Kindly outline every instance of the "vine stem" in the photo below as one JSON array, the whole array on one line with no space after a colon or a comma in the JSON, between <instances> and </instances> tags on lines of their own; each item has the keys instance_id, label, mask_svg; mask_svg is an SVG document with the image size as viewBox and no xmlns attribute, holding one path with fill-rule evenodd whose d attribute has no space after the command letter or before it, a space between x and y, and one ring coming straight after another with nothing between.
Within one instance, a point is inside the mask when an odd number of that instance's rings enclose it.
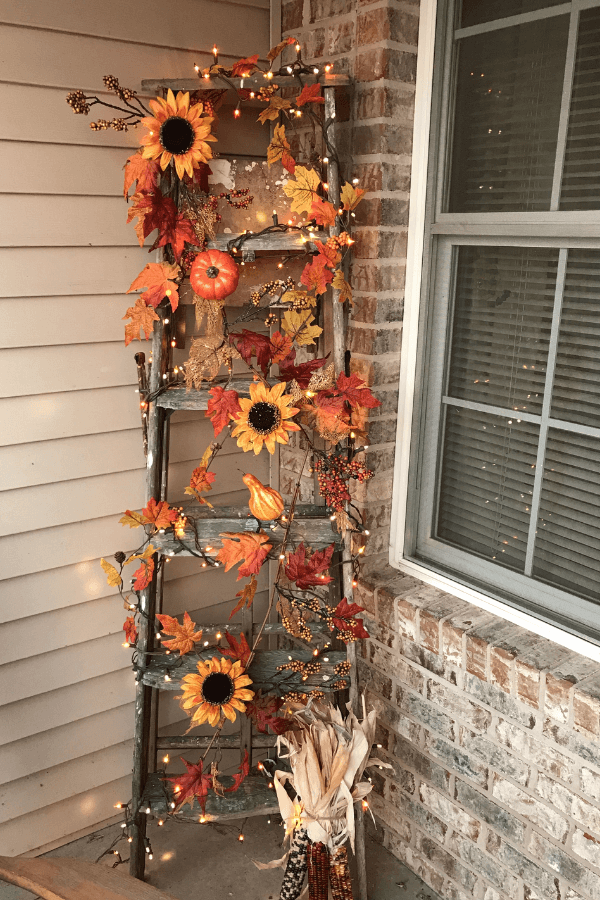
<instances>
[{"instance_id":1,"label":"vine stem","mask_svg":"<svg viewBox=\"0 0 600 900\"><path fill-rule=\"evenodd\" d=\"M285 565L285 551L291 528L295 509L300 490L302 474L312 448L310 444L306 451L305 455L296 484L289 511L289 515L285 533L280 548L280 556L278 568L271 592L267 609L261 626L253 643L250 655L246 667L249 667L255 655L256 648L261 638L273 607L274 601L278 588L278 583Z\"/></svg>"}]
</instances>

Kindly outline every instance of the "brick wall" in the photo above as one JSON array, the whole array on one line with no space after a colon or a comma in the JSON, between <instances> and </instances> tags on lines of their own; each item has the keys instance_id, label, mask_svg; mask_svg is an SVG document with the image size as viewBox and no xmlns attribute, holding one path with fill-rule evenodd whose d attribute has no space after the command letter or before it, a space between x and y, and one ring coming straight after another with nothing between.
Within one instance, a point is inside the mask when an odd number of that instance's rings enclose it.
<instances>
[{"instance_id":1,"label":"brick wall","mask_svg":"<svg viewBox=\"0 0 600 900\"><path fill-rule=\"evenodd\" d=\"M334 70L354 77L350 100L341 117L343 151L352 161L352 172L369 192L357 211L356 243L351 276L355 296L350 325L351 366L371 385L382 404L371 419L367 459L376 476L354 494L371 534L356 599L365 607L371 639L361 644L360 682L379 718L378 755L392 767L375 771L371 806L377 821L377 837L431 887L449 900L474 897L478 900L600 900L600 666L452 596L399 573L387 564L404 286L418 18L418 3L401 0L283 0L283 29L303 43L305 58L335 62ZM296 481L300 442L282 450L282 490ZM302 499L311 497L312 479L304 479Z\"/></svg>"},{"instance_id":2,"label":"brick wall","mask_svg":"<svg viewBox=\"0 0 600 900\"><path fill-rule=\"evenodd\" d=\"M371 807L378 821L378 838L436 891L447 898L476 897L480 900L599 899L600 889L600 665L443 592L392 570L376 580L362 580L357 599L367 608L370 639L361 644L360 677L369 705L378 711L378 756L392 767L374 771Z\"/></svg>"},{"instance_id":3,"label":"brick wall","mask_svg":"<svg viewBox=\"0 0 600 900\"><path fill-rule=\"evenodd\" d=\"M377 472L366 490L357 490L355 497L370 531L368 568L387 561L397 403L406 247L418 22L418 3L408 0L283 0L282 13L283 34L299 38L305 59L334 63L334 72L351 74L353 82L348 103L341 95L338 116L342 156L352 161L347 174L358 178L368 193L356 211L355 243L351 276L355 300L350 322L349 345L353 355L352 367L371 387L382 404L371 419L367 464ZM285 492L295 480L300 449L298 440L282 452L281 488ZM313 485L308 477L303 485L302 499L309 499Z\"/></svg>"}]
</instances>

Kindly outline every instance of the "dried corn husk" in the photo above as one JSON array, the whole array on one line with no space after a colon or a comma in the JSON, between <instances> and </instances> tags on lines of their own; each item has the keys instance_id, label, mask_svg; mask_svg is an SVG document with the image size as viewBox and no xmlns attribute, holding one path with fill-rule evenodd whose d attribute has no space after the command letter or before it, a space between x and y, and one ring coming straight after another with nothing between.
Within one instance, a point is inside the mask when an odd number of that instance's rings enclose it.
<instances>
[{"instance_id":1,"label":"dried corn husk","mask_svg":"<svg viewBox=\"0 0 600 900\"><path fill-rule=\"evenodd\" d=\"M311 702L306 706L297 705L293 717L296 729L278 737L278 751L281 758L287 758L293 774L281 771L275 772L275 786L281 814L290 833L296 828L305 828L309 838L315 844L322 842L331 851L335 851L349 839L353 850L355 830L354 803L363 799L372 789L370 782L360 780L365 768L372 764L387 765L369 756L375 733L375 711L367 715L363 698L363 718L361 723L351 710L346 718L330 704ZM284 787L286 780L290 782L298 796L295 802L291 800Z\"/></svg>"}]
</instances>

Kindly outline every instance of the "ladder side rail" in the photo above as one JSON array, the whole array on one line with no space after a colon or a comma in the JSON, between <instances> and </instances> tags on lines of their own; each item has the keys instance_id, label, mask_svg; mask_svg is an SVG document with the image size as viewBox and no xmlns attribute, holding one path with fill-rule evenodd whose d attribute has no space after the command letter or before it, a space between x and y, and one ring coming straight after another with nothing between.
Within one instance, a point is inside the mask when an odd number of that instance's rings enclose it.
<instances>
[{"instance_id":1,"label":"ladder side rail","mask_svg":"<svg viewBox=\"0 0 600 900\"><path fill-rule=\"evenodd\" d=\"M139 680L136 687L134 722L134 742L131 809L132 826L131 833L130 874L140 879L144 878L145 856L146 819L140 808L148 771L151 716L152 690ZM150 400L147 409L148 431L148 451L146 459L146 503L152 497L158 497L161 484L162 460L161 449L164 412L154 400ZM156 603L157 577L140 595L140 614L137 643L138 665L143 669L146 664L146 654L153 648L154 618ZM157 391L162 381L165 338L164 311L158 309L159 321L155 323L152 339L152 356L148 388L150 397ZM159 562L155 554L155 565Z\"/></svg>"},{"instance_id":2,"label":"ladder side rail","mask_svg":"<svg viewBox=\"0 0 600 900\"><path fill-rule=\"evenodd\" d=\"M338 372L345 371L347 334L347 323L343 305L339 301L339 291L332 288L333 359ZM356 810L356 826L355 841L359 900L367 900L367 887L363 811L360 805ZM341 552L342 572L341 580L343 594L350 604L353 599L351 552L351 534L346 534L343 539ZM349 643L347 648L348 660L351 666L350 675L350 704L356 715L360 715L357 676L357 664L356 643ZM337 210L340 205L340 174L336 155L332 154L328 166L328 198ZM324 90L325 106L325 118L335 121L335 88L325 86ZM336 147L335 130L333 125L329 132L329 140L334 151ZM338 235L341 231L337 221L330 229L330 235Z\"/></svg>"}]
</instances>

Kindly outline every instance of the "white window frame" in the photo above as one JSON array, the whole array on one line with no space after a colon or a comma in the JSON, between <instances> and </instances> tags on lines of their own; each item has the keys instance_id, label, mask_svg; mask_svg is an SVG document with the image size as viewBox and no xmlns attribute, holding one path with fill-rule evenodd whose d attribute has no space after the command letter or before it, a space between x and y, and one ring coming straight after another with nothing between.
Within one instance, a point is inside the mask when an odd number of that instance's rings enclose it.
<instances>
[{"instance_id":1,"label":"white window frame","mask_svg":"<svg viewBox=\"0 0 600 900\"><path fill-rule=\"evenodd\" d=\"M510 605L491 595L467 586L430 566L410 558L406 535L410 453L413 436L413 416L417 392L417 354L422 297L429 274L429 248L426 242L426 208L430 158L432 94L438 0L421 0L416 83L414 127L405 294L397 428L389 554L390 564L401 571L580 654L600 662L600 646ZM483 233L501 234L501 214L470 214L467 218ZM536 223L548 237L552 237L552 222L544 221L544 213L522 214L524 225ZM585 228L586 220L598 221L598 212L566 214ZM436 225L447 219L445 233L453 215L438 212L431 232L436 233ZM570 5L554 7L557 15L570 10ZM593 0L579 0L580 6L597 5ZM478 26L460 31L476 32ZM531 13L521 17L527 21Z\"/></svg>"}]
</instances>

